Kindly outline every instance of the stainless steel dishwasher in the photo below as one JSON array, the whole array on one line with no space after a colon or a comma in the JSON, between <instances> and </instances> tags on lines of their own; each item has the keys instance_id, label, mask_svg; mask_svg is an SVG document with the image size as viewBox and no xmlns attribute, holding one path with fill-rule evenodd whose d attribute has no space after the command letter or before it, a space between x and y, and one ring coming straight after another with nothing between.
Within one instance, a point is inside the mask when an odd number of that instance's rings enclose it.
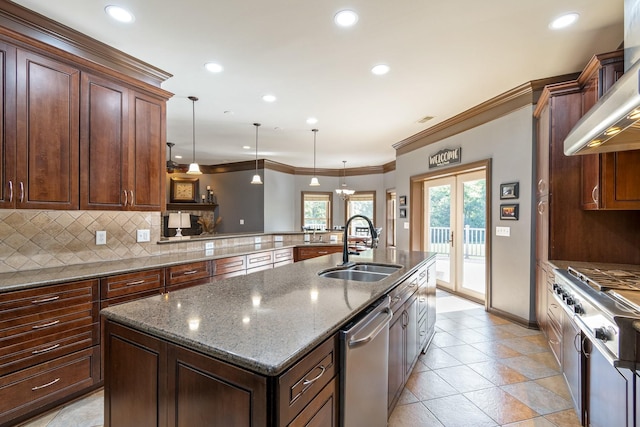
<instances>
[{"instance_id":1,"label":"stainless steel dishwasher","mask_svg":"<svg viewBox=\"0 0 640 427\"><path fill-rule=\"evenodd\" d=\"M383 427L387 426L389 323L392 317L390 306L390 299L387 295L371 306L358 318L346 325L345 329L341 331L341 351L343 372L341 378L341 425L345 427Z\"/></svg>"}]
</instances>

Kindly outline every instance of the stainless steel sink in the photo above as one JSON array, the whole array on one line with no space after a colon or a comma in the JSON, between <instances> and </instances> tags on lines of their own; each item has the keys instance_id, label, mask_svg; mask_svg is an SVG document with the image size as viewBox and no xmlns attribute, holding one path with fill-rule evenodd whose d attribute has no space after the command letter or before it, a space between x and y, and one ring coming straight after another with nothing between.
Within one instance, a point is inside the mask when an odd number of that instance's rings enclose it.
<instances>
[{"instance_id":1,"label":"stainless steel sink","mask_svg":"<svg viewBox=\"0 0 640 427\"><path fill-rule=\"evenodd\" d=\"M356 264L350 267L341 269L333 269L322 271L318 274L322 277L367 282L374 282L382 280L399 269L401 268L401 266L380 264Z\"/></svg>"},{"instance_id":2,"label":"stainless steel sink","mask_svg":"<svg viewBox=\"0 0 640 427\"><path fill-rule=\"evenodd\" d=\"M321 277L333 278L345 280L349 280L367 282L374 282L379 281L387 277L389 274L371 272L369 271L361 271L350 269L344 270L332 270L325 272L320 273Z\"/></svg>"},{"instance_id":3,"label":"stainless steel sink","mask_svg":"<svg viewBox=\"0 0 640 427\"><path fill-rule=\"evenodd\" d=\"M357 264L351 268L352 270L372 272L379 273L388 274L392 274L402 267L400 266L393 265L373 264Z\"/></svg>"}]
</instances>

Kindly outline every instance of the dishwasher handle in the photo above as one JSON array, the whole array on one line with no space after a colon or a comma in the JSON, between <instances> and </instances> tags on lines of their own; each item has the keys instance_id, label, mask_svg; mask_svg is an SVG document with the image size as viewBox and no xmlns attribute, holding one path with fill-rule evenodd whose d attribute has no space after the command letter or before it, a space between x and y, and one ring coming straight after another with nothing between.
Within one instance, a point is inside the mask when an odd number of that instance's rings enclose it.
<instances>
[{"instance_id":1,"label":"dishwasher handle","mask_svg":"<svg viewBox=\"0 0 640 427\"><path fill-rule=\"evenodd\" d=\"M348 343L348 347L351 349L356 348L365 344L371 341L383 330L388 327L389 323L393 317L392 309L388 307L381 311L377 317L382 314L386 313L383 320L366 336L360 339L354 340L350 340Z\"/></svg>"}]
</instances>

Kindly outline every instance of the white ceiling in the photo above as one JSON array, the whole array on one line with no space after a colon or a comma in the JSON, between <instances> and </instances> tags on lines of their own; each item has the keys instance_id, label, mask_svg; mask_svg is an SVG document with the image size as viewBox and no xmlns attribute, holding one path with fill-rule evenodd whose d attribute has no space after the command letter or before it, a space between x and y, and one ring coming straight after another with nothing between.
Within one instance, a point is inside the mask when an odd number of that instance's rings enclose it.
<instances>
[{"instance_id":1,"label":"white ceiling","mask_svg":"<svg viewBox=\"0 0 640 427\"><path fill-rule=\"evenodd\" d=\"M623 0L323 0L319 1L285 0L152 0L17 0L16 2L173 74L162 87L176 95L167 103L167 140L176 143L172 153L185 156L179 163L190 163L192 155L192 104L187 98L190 94L201 98L196 104L196 160L203 165L255 159L255 122L260 122L259 157L298 167L313 167L313 127L317 127L317 167L322 168L341 168L344 159L349 167L379 166L396 158L391 145L527 81L579 71L593 54L615 50L623 40ZM553 31L547 27L551 19L569 10L581 13L578 23L569 29ZM134 24L121 24L110 19L103 10L107 4L118 4L134 12ZM348 29L335 27L332 16L345 7L359 13L358 25ZM372 76L370 68L377 63L387 63L392 70L385 76ZM224 65L224 72L212 75L202 66L210 60ZM270 105L260 98L270 92L279 99ZM313 116L319 119L316 125L307 125L306 118ZM424 116L436 117L425 124L417 123Z\"/></svg>"}]
</instances>

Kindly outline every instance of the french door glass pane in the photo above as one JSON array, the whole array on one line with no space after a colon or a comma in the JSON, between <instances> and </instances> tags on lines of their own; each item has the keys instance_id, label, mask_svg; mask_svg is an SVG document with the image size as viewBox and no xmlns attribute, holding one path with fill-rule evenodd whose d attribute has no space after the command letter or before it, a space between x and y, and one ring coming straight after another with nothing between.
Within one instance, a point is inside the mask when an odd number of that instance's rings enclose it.
<instances>
[{"instance_id":1,"label":"french door glass pane","mask_svg":"<svg viewBox=\"0 0 640 427\"><path fill-rule=\"evenodd\" d=\"M451 230L451 185L443 185L437 186L429 187L429 251L438 253L436 260L436 275L437 279L448 284L452 281L450 276L451 248L450 242Z\"/></svg>"},{"instance_id":2,"label":"french door glass pane","mask_svg":"<svg viewBox=\"0 0 640 427\"><path fill-rule=\"evenodd\" d=\"M486 262L485 257L486 237L486 183L485 179L479 179L475 180L462 182L463 199L463 210L462 251L463 267L461 284L463 288L473 292L484 295L485 291L485 280L486 276L485 272Z\"/></svg>"}]
</instances>

